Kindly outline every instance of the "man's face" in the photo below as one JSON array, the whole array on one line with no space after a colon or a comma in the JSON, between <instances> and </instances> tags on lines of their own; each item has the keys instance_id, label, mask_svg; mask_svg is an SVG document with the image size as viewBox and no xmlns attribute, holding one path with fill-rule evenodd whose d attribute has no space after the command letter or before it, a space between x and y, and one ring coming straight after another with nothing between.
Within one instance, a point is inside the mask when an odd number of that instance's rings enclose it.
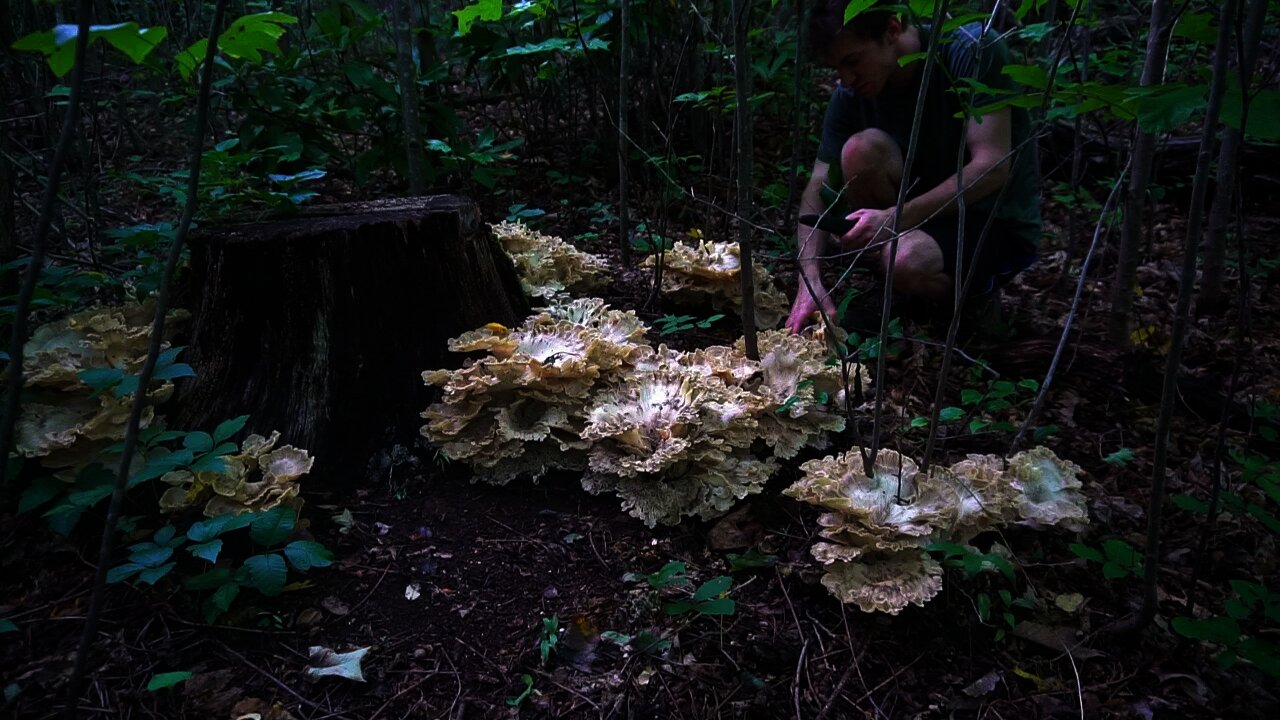
<instances>
[{"instance_id":1,"label":"man's face","mask_svg":"<svg viewBox=\"0 0 1280 720\"><path fill-rule=\"evenodd\" d=\"M860 97L871 98L878 97L889 83L898 68L896 42L901 33L901 27L893 23L880 40L860 38L847 31L842 31L832 40L822 58L823 64L834 70L842 86L853 91Z\"/></svg>"}]
</instances>

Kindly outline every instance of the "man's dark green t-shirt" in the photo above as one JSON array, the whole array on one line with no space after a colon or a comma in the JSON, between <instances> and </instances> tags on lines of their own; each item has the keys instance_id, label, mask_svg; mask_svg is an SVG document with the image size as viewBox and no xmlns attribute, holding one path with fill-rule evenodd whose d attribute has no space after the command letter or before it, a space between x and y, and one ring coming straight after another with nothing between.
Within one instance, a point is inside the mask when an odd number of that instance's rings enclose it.
<instances>
[{"instance_id":1,"label":"man's dark green t-shirt","mask_svg":"<svg viewBox=\"0 0 1280 720\"><path fill-rule=\"evenodd\" d=\"M941 51L925 99L908 198L931 190L956 173L960 141L966 121L964 108L978 108L993 101L993 97L956 79L972 78L985 87L1011 90L1015 84L1001 70L1011 61L1007 45L992 32L983 37L981 23L971 23L942 34ZM833 92L825 117L822 140L816 159L831 165L831 179L838 188L841 149L850 136L867 128L884 130L896 140L905 158L922 75L922 67L909 87L887 88L875 99L859 98L853 91L839 86ZM1031 121L1025 108L1011 108L1011 146L1016 158L1006 189L995 214L1008 233L1036 248L1039 244L1041 231L1038 155L1035 140L1028 141ZM990 214L1000 192L966 206L969 211ZM927 50L930 32L929 25L920 25L922 51ZM971 159L966 148L965 163Z\"/></svg>"}]
</instances>

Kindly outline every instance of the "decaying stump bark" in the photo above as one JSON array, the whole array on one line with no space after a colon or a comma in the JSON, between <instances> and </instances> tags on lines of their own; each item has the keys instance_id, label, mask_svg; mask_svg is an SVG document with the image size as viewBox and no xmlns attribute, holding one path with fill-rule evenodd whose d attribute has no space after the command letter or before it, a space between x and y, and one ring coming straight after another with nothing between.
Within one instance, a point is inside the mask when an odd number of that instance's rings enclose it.
<instances>
[{"instance_id":1,"label":"decaying stump bark","mask_svg":"<svg viewBox=\"0 0 1280 720\"><path fill-rule=\"evenodd\" d=\"M446 350L447 339L491 321L515 326L529 311L513 268L470 201L452 196L427 197L312 208L300 217L211 229L192 239L191 336L183 358L198 374L180 390L170 424L182 428L211 430L218 422L243 414L250 415L249 428L258 433L280 430L285 441L307 449L317 458L315 473L345 483L359 482L370 454L395 442L409 444L417 435L429 397L420 372L461 363Z\"/></svg>"}]
</instances>

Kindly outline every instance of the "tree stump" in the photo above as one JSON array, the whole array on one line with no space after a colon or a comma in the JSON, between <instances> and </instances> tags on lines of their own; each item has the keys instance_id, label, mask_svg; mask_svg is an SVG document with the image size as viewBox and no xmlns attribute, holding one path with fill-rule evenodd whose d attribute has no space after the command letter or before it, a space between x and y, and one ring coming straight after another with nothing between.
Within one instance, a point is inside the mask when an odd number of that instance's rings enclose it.
<instances>
[{"instance_id":1,"label":"tree stump","mask_svg":"<svg viewBox=\"0 0 1280 720\"><path fill-rule=\"evenodd\" d=\"M248 413L250 429L263 435L279 429L284 441L309 450L317 458L315 474L349 485L363 478L369 457L377 450L417 439L430 390L422 383L421 371L461 364L446 348L447 339L490 322L515 325L528 314L528 305L512 265L469 200L452 196L427 197L316 207L296 217L206 230L191 240L191 336L183 358L197 374L180 389L170 424L185 429L211 429L220 421Z\"/></svg>"}]
</instances>

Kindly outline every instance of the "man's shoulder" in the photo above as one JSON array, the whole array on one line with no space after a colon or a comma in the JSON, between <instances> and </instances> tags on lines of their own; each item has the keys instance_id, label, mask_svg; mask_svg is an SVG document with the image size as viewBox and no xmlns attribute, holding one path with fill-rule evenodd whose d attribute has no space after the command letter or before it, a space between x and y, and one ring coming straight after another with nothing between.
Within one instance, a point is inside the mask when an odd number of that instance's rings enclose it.
<instances>
[{"instance_id":1,"label":"man's shoulder","mask_svg":"<svg viewBox=\"0 0 1280 720\"><path fill-rule=\"evenodd\" d=\"M1004 66L1008 60L1008 48L999 33L988 31L984 33L984 23L974 21L951 29L943 33L942 48L942 55L953 77L973 76L981 65L984 68Z\"/></svg>"}]
</instances>

